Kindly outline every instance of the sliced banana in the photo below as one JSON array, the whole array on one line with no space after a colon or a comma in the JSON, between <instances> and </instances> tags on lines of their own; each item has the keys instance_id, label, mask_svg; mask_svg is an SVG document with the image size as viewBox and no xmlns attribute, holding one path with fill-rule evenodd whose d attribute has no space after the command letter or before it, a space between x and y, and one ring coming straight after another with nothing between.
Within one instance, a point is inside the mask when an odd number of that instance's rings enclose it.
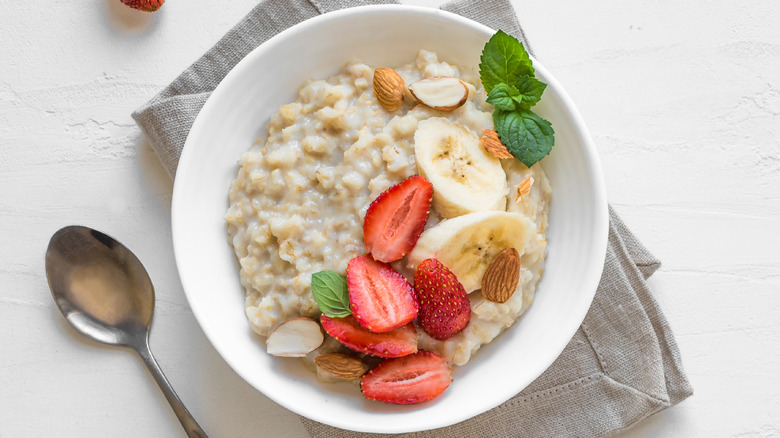
<instances>
[{"instance_id":1,"label":"sliced banana","mask_svg":"<svg viewBox=\"0 0 780 438\"><path fill-rule=\"evenodd\" d=\"M450 218L477 211L506 211L506 197L508 190L506 175L499 160L484 152L476 135L444 118L433 117L419 122L415 137L415 155L419 173L431 183L434 189L433 207L442 217Z\"/></svg>"},{"instance_id":2,"label":"sliced banana","mask_svg":"<svg viewBox=\"0 0 780 438\"><path fill-rule=\"evenodd\" d=\"M410 267L414 269L426 258L435 258L451 270L469 293L480 288L483 275L494 258L504 249L510 247L515 248L522 256L529 241L536 232L536 225L523 214L517 213L489 211L472 213L445 220L423 232L409 256Z\"/></svg>"}]
</instances>

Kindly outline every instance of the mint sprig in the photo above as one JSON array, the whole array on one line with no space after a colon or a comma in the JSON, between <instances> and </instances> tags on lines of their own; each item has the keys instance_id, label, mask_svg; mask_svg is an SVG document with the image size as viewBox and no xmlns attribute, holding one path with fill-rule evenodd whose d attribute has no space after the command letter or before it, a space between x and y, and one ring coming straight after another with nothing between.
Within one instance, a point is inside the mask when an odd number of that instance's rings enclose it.
<instances>
[{"instance_id":1,"label":"mint sprig","mask_svg":"<svg viewBox=\"0 0 780 438\"><path fill-rule=\"evenodd\" d=\"M539 102L547 85L534 77L535 71L529 56L521 42L500 30L485 44L480 60L480 77L488 96L487 101L496 108L493 114L494 126L499 137L510 153L529 167L548 155L554 144L554 131L550 122L538 116L530 108Z\"/></svg>"},{"instance_id":2,"label":"mint sprig","mask_svg":"<svg viewBox=\"0 0 780 438\"><path fill-rule=\"evenodd\" d=\"M313 296L323 314L329 317L339 318L348 316L352 314L349 304L349 298L347 284L345 277L333 271L321 271L312 275L311 287Z\"/></svg>"}]
</instances>

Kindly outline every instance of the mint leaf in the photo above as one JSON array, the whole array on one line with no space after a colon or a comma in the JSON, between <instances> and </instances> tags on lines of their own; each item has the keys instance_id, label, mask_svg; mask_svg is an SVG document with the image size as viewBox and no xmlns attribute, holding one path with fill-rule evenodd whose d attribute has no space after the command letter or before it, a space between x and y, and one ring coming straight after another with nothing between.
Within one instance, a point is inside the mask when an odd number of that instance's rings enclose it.
<instances>
[{"instance_id":1,"label":"mint leaf","mask_svg":"<svg viewBox=\"0 0 780 438\"><path fill-rule=\"evenodd\" d=\"M325 316L339 318L351 315L347 284L345 277L333 271L321 271L312 275L312 279L311 283L313 296L320 309Z\"/></svg>"},{"instance_id":2,"label":"mint leaf","mask_svg":"<svg viewBox=\"0 0 780 438\"><path fill-rule=\"evenodd\" d=\"M526 109L518 111L506 111L495 109L493 116L495 128L502 142L513 155L527 166L531 166L549 154L554 143L554 132L550 122L540 117L531 111Z\"/></svg>"},{"instance_id":3,"label":"mint leaf","mask_svg":"<svg viewBox=\"0 0 780 438\"><path fill-rule=\"evenodd\" d=\"M480 77L486 92L490 93L498 83L515 84L522 75L534 76L534 69L528 54L521 43L513 37L499 30L490 39L484 46L480 60Z\"/></svg>"},{"instance_id":4,"label":"mint leaf","mask_svg":"<svg viewBox=\"0 0 780 438\"><path fill-rule=\"evenodd\" d=\"M488 103L492 104L495 108L506 111L511 111L515 110L517 104L522 103L522 95L516 86L510 86L504 83L499 83L491 90L486 101Z\"/></svg>"},{"instance_id":5,"label":"mint leaf","mask_svg":"<svg viewBox=\"0 0 780 438\"><path fill-rule=\"evenodd\" d=\"M518 79L517 86L500 83L496 85L490 92L486 102L492 104L495 108L506 111L512 111L516 109L528 109L538 103L547 85L544 83L532 77L524 75Z\"/></svg>"},{"instance_id":6,"label":"mint leaf","mask_svg":"<svg viewBox=\"0 0 780 438\"><path fill-rule=\"evenodd\" d=\"M515 85L519 93L522 97L522 102L518 102L520 108L527 109L539 102L544 91L547 85L531 76L522 76Z\"/></svg>"}]
</instances>

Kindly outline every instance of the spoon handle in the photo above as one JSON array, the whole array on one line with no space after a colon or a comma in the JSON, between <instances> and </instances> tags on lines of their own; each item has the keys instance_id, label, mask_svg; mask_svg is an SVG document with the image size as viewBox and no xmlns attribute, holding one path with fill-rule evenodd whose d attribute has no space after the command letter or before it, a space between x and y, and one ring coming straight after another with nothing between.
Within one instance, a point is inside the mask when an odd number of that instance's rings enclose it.
<instances>
[{"instance_id":1,"label":"spoon handle","mask_svg":"<svg viewBox=\"0 0 780 438\"><path fill-rule=\"evenodd\" d=\"M205 433L189 412L175 392L154 358L151 352L147 335L144 342L140 342L133 346L141 357L162 391L180 422L189 438L208 438Z\"/></svg>"}]
</instances>

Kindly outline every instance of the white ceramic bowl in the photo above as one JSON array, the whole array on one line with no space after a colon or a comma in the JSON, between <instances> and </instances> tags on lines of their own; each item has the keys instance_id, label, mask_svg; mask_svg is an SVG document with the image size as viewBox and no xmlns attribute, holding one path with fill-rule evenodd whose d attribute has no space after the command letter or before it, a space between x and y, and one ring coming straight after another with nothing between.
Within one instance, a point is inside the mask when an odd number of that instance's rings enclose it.
<instances>
[{"instance_id":1,"label":"white ceramic bowl","mask_svg":"<svg viewBox=\"0 0 780 438\"><path fill-rule=\"evenodd\" d=\"M229 185L236 174L238 158L263 131L270 116L282 104L294 101L299 86L308 78L322 78L337 73L347 61L360 60L374 66L392 66L413 61L420 48L436 51L442 61L477 66L482 48L494 31L480 24L436 9L404 6L370 6L340 11L311 19L277 35L244 58L217 87L195 121L183 151L174 186L172 213L173 241L179 274L193 312L210 341L229 365L251 385L281 405L305 417L345 429L369 432L398 433L436 428L459 422L495 407L523 389L552 364L574 334L588 310L603 269L608 227L608 213L600 165L588 132L571 100L542 64L534 60L537 77L549 84L536 111L551 121L557 135L552 154L542 162L553 187L549 229L549 250L544 276L532 307L515 325L477 353L466 366L455 369L454 382L437 400L420 405L396 406L365 400L354 386L318 383L313 373L305 369L300 360L276 358L266 354L262 338L254 335L245 317L243 293L233 252L227 241L224 219Z\"/></svg>"}]
</instances>

